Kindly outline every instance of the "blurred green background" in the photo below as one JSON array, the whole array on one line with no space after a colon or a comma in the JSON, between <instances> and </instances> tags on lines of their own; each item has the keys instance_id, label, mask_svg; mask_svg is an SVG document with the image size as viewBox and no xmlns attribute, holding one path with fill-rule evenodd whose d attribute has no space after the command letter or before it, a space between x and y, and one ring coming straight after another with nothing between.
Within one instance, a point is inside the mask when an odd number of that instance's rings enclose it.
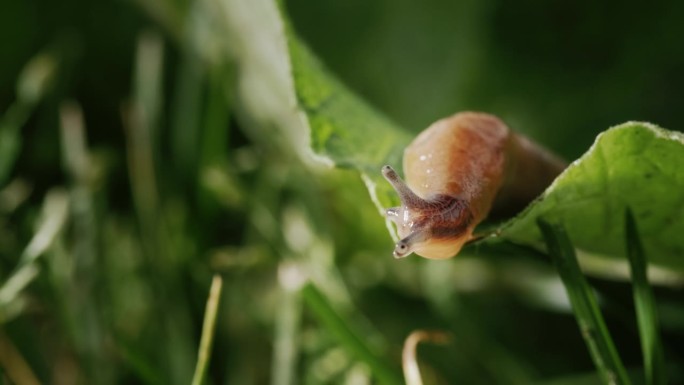
<instances>
[{"instance_id":1,"label":"blurred green background","mask_svg":"<svg viewBox=\"0 0 684 385\"><path fill-rule=\"evenodd\" d=\"M440 329L453 334L449 345L420 347L426 384L592 384L593 367L554 270L546 259L497 250L496 254L478 250L449 261L391 258L392 242L357 173L325 168L311 159L302 140L302 125L287 94L279 20L269 0L103 0L98 2L25 0L0 2L0 289L0 350L12 345L40 382L59 384L189 384L194 369L211 275L218 272L224 281L207 384L365 384L378 382L377 368L364 364L350 347L349 332L354 333L394 379L399 373L402 340L414 329ZM684 3L671 1L640 3L576 1L318 1L287 0L284 6L296 31L329 68L356 93L409 131L417 132L438 118L467 109L491 112L571 161L582 154L600 131L628 120L645 120L676 131L684 126L684 23ZM616 345L628 367L638 369L641 361L630 288L625 282L594 278ZM672 383L683 383L684 323L681 283L656 287ZM0 383L13 383L5 360ZM340 322L329 321L334 311Z\"/></svg>"}]
</instances>

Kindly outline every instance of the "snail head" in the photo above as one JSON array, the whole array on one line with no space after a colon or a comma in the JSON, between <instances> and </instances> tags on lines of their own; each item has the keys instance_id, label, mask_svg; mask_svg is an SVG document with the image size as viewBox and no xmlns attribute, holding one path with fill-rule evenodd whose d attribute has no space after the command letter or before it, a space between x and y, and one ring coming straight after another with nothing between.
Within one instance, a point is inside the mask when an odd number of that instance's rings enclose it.
<instances>
[{"instance_id":1,"label":"snail head","mask_svg":"<svg viewBox=\"0 0 684 385\"><path fill-rule=\"evenodd\" d=\"M465 200L446 194L436 194L432 196L423 198L414 193L411 189L390 166L384 166L381 173L397 192L401 201L401 206L386 209L386 217L396 224L398 233L401 239L397 242L393 253L396 258L402 258L414 253L430 259L441 259L453 257L472 236L472 215Z\"/></svg>"}]
</instances>

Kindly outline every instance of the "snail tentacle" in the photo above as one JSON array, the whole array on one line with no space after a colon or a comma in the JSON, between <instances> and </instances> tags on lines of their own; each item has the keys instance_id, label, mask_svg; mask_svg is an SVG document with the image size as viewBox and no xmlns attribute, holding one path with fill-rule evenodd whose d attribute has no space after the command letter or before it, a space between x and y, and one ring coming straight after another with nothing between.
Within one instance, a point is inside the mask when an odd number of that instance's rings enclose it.
<instances>
[{"instance_id":1,"label":"snail tentacle","mask_svg":"<svg viewBox=\"0 0 684 385\"><path fill-rule=\"evenodd\" d=\"M427 238L428 234L423 231L417 231L412 233L406 237L397 242L394 249L393 254L395 258L402 258L407 256L414 252L416 244L422 242Z\"/></svg>"},{"instance_id":2,"label":"snail tentacle","mask_svg":"<svg viewBox=\"0 0 684 385\"><path fill-rule=\"evenodd\" d=\"M415 194L411 188L403 181L392 167L386 164L382 169L382 173L385 178L392 186L396 191L403 206L410 208L424 206L425 202L422 198Z\"/></svg>"},{"instance_id":3,"label":"snail tentacle","mask_svg":"<svg viewBox=\"0 0 684 385\"><path fill-rule=\"evenodd\" d=\"M382 174L396 191L401 201L401 206L386 209L385 217L395 223L400 240L395 246L394 255L398 258L414 253L427 258L436 259L450 258L457 254L465 244L481 237L473 234L475 227L485 219L491 211L498 211L503 214L508 210L513 214L537 197L565 167L565 163L528 139L511 131L501 120L489 114L470 112L463 112L437 121L417 136L404 152L403 163L404 182L390 165L382 167Z\"/></svg>"}]
</instances>

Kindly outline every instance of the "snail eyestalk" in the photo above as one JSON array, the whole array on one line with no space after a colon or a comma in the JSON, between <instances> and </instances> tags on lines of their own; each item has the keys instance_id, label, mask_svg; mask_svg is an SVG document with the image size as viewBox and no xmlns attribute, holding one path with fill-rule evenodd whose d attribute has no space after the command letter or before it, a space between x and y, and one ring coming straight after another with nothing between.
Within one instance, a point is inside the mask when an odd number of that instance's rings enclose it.
<instances>
[{"instance_id":1,"label":"snail eyestalk","mask_svg":"<svg viewBox=\"0 0 684 385\"><path fill-rule=\"evenodd\" d=\"M411 207L416 207L423 204L424 200L414 193L408 185L402 180L391 166L385 165L382 169L382 173L385 178L392 186L398 194L402 204L402 206ZM389 216L389 209L388 214Z\"/></svg>"},{"instance_id":2,"label":"snail eyestalk","mask_svg":"<svg viewBox=\"0 0 684 385\"><path fill-rule=\"evenodd\" d=\"M395 258L403 258L409 255L414 252L415 245L425 240L426 236L424 232L420 231L418 232L414 232L397 242L394 249L393 254Z\"/></svg>"},{"instance_id":3,"label":"snail eyestalk","mask_svg":"<svg viewBox=\"0 0 684 385\"><path fill-rule=\"evenodd\" d=\"M395 246L394 255L399 258L414 253L430 259L443 259L455 256L466 243L474 239L473 232L476 226L485 219L492 209L514 213L523 208L548 186L564 167L565 163L526 138L511 131L504 123L494 116L481 113L465 112L437 121L420 134L404 151L403 170L406 183L391 166L382 166L382 174L396 191L402 206L386 209L385 216L396 224L398 236L402 239Z\"/></svg>"},{"instance_id":4,"label":"snail eyestalk","mask_svg":"<svg viewBox=\"0 0 684 385\"><path fill-rule=\"evenodd\" d=\"M426 238L426 234L417 227L417 213L419 213L430 204L415 194L399 176L391 166L385 165L382 169L382 174L393 187L399 196L401 202L401 206L387 209L385 213L386 217L394 223L397 227L399 235L402 239L396 243L393 254L395 258L402 258L408 256L414 251L416 243L422 242Z\"/></svg>"}]
</instances>

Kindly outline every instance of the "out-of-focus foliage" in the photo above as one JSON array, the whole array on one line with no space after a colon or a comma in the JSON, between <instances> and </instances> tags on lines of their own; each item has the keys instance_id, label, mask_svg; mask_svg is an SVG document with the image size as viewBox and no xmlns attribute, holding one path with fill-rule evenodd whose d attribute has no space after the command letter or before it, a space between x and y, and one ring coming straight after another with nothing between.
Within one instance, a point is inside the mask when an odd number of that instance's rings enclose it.
<instances>
[{"instance_id":1,"label":"out-of-focus foliage","mask_svg":"<svg viewBox=\"0 0 684 385\"><path fill-rule=\"evenodd\" d=\"M550 383L583 384L596 374L550 262L513 246L489 252L484 244L471 255L443 262L392 259L385 225L356 172L324 168L311 156L309 137L297 108L287 64L285 31L275 2L268 0L171 0L29 1L0 2L0 32L4 38L0 69L0 148L16 149L0 154L0 344L16 361L0 363L2 380L63 384L188 384L192 380L211 275L219 273L224 282L206 383L355 384L397 380L402 340L414 329L441 329L453 335L452 345L420 347L419 354L425 383L509 384ZM464 109L488 110L571 160L585 151L597 133L618 122L638 119L677 129L684 121L679 109L683 96L681 25L682 5L661 1L644 8L621 3L462 1L431 0L427 3L287 0L280 5L290 16L292 29L343 85L398 126L417 131L439 117ZM626 283L594 279L610 330L627 368L641 367L630 288ZM684 316L677 286L655 288L667 360L681 363ZM675 364L670 379L681 382L682 374ZM368 146L373 145L373 128L368 128Z\"/></svg>"}]
</instances>

